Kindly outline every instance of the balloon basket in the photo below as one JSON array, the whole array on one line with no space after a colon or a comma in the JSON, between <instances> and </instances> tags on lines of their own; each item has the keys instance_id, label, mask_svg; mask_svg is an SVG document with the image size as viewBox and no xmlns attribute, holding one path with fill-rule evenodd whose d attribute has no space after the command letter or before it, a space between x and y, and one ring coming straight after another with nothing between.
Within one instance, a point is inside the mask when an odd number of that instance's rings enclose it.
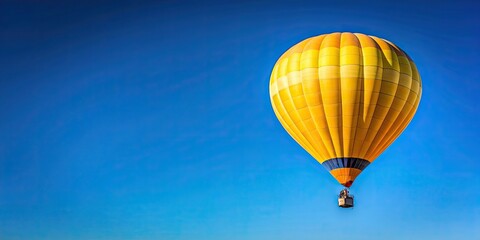
<instances>
[{"instance_id":1,"label":"balloon basket","mask_svg":"<svg viewBox=\"0 0 480 240\"><path fill-rule=\"evenodd\" d=\"M338 203L339 207L346 208L350 208L354 206L354 196L349 194L348 190L346 189L345 189L341 191L338 198Z\"/></svg>"}]
</instances>

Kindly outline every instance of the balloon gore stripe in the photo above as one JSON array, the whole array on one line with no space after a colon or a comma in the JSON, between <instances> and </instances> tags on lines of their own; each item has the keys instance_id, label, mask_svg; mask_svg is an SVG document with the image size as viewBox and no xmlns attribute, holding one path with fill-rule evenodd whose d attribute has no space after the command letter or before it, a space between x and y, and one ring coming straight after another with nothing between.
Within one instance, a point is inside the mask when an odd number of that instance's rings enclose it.
<instances>
[{"instance_id":1,"label":"balloon gore stripe","mask_svg":"<svg viewBox=\"0 0 480 240\"><path fill-rule=\"evenodd\" d=\"M345 158L333 158L325 161L321 164L329 171L339 168L355 168L361 170L365 169L370 163L369 161L363 159L357 158L352 158L349 157Z\"/></svg>"}]
</instances>

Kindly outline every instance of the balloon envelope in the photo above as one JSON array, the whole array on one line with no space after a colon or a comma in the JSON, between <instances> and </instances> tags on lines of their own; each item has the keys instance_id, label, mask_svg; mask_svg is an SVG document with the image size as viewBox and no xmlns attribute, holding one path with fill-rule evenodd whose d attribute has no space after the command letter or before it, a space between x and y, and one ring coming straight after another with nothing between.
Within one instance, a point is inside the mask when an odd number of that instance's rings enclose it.
<instances>
[{"instance_id":1,"label":"balloon envelope","mask_svg":"<svg viewBox=\"0 0 480 240\"><path fill-rule=\"evenodd\" d=\"M333 175L340 184L350 187L357 176L387 148L403 131L414 116L420 100L422 90L420 77L414 63L406 53L389 41L372 36L356 33L332 33L309 38L293 46L280 57L273 68L270 81L270 96L274 112L282 125L295 140Z\"/></svg>"}]
</instances>

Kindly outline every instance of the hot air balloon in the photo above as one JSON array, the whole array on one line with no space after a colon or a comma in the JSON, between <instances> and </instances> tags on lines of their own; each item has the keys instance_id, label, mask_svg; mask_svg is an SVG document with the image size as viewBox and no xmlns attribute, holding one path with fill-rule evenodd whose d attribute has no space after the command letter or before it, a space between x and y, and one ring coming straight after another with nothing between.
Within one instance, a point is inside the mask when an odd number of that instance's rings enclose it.
<instances>
[{"instance_id":1,"label":"hot air balloon","mask_svg":"<svg viewBox=\"0 0 480 240\"><path fill-rule=\"evenodd\" d=\"M378 157L402 132L412 119L418 107L422 91L421 80L414 62L403 50L387 40L358 33L331 33L305 39L287 50L277 61L272 71L269 88L272 107L280 123L296 142L328 170L335 179L346 188L350 187L358 175ZM339 195L339 207L353 207L353 198L345 188Z\"/></svg>"}]
</instances>

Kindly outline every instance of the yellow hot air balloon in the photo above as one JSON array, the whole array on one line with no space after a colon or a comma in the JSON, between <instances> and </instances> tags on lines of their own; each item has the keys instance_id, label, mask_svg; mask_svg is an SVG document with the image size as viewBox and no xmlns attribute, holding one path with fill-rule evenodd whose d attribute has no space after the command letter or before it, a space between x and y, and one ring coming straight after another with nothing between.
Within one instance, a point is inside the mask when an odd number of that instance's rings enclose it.
<instances>
[{"instance_id":1,"label":"yellow hot air balloon","mask_svg":"<svg viewBox=\"0 0 480 240\"><path fill-rule=\"evenodd\" d=\"M414 116L421 97L421 80L415 64L405 52L389 41L372 36L356 33L330 33L309 38L293 46L280 57L273 68L270 81L270 96L274 112L284 128L298 143L330 172L340 184L350 187L357 176L387 148L403 131Z\"/></svg>"}]
</instances>

